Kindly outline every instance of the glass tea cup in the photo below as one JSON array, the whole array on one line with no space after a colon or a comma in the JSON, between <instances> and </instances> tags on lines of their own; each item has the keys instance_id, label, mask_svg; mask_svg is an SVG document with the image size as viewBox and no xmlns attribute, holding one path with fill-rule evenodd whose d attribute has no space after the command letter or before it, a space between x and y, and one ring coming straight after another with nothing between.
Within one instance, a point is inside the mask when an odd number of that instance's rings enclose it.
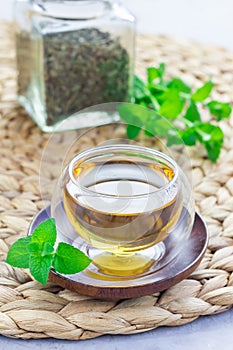
<instances>
[{"instance_id":1,"label":"glass tea cup","mask_svg":"<svg viewBox=\"0 0 233 350\"><path fill-rule=\"evenodd\" d=\"M56 219L57 228L63 240L76 246L90 256L93 262L88 269L92 269L98 272L100 276L111 276L126 277L142 275L160 268L170 262L179 252L191 231L194 217L194 208L190 185L186 177L175 161L163 153L148 148L130 144L114 144L90 149L79 154L70 162L59 179L56 190L52 198L51 209L52 216Z\"/></svg>"}]
</instances>

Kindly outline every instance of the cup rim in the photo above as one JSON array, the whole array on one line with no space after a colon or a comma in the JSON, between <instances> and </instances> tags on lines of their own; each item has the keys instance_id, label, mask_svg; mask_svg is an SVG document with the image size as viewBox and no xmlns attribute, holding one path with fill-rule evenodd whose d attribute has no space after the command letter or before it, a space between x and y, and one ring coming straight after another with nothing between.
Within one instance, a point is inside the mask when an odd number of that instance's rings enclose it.
<instances>
[{"instance_id":1,"label":"cup rim","mask_svg":"<svg viewBox=\"0 0 233 350\"><path fill-rule=\"evenodd\" d=\"M78 161L87 156L92 156L97 155L101 152L108 151L120 151L120 150L136 151L142 155L146 153L150 156L143 156L147 159L154 156L155 158L150 158L162 164L164 163L156 158L156 157L160 157L171 164L173 168L174 174L173 178L164 186L149 193L140 194L124 196L119 196L118 199L141 198L151 196L157 194L157 195L166 190L170 187L177 181L179 170L178 166L174 159L161 152L147 147L134 145L130 144L131 145L125 144L114 144L112 145L102 146L98 146L81 152L74 157L71 161L68 166L68 170L69 176L73 184L78 187L81 191L85 192L91 195L112 198L116 197L116 195L103 193L88 189L88 188L80 184L80 182L74 177L73 172L74 164Z\"/></svg>"}]
</instances>

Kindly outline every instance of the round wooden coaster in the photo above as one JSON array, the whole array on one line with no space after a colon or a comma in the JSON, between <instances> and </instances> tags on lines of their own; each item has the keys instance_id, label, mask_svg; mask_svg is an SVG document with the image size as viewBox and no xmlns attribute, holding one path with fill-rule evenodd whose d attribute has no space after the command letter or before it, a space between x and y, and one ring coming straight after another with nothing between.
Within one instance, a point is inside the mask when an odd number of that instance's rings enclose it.
<instances>
[{"instance_id":1,"label":"round wooden coaster","mask_svg":"<svg viewBox=\"0 0 233 350\"><path fill-rule=\"evenodd\" d=\"M49 276L50 280L63 287L76 292L101 299L125 299L147 295L167 289L184 279L194 271L201 261L207 247L208 235L206 226L202 218L196 213L193 227L190 235L179 254L179 255L168 264L162 268L142 277L135 277L134 279L120 280L95 278L95 276L87 275L85 271L74 275L62 275L52 270L51 271ZM48 207L39 212L33 220L29 229L29 234L31 234L38 225L50 217L50 208Z\"/></svg>"}]
</instances>

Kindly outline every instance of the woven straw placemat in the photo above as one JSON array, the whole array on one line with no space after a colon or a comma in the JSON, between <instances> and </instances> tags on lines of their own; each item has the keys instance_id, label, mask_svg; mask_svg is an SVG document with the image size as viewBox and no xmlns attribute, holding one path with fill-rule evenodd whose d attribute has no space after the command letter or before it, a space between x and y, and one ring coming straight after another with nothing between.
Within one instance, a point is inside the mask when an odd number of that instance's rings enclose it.
<instances>
[{"instance_id":1,"label":"woven straw placemat","mask_svg":"<svg viewBox=\"0 0 233 350\"><path fill-rule=\"evenodd\" d=\"M16 101L16 81L15 56L12 31L9 25L1 23L0 29L0 192L0 272L0 333L6 336L20 338L44 338L49 337L78 340L96 337L105 334L130 334L142 332L161 326L176 326L190 322L202 315L209 315L228 310L233 304L233 173L233 138L232 132L233 120L220 122L225 133L225 145L217 164L211 164L200 147L190 149L193 169L193 178L197 209L206 220L210 234L208 250L199 268L188 278L177 285L162 293L125 301L100 301L65 290L49 282L45 287L33 281L27 272L20 269L15 269L3 262L9 247L18 237L26 234L31 218L46 204L41 199L38 179L42 152L50 136L41 132ZM233 101L233 54L221 48L200 45L159 36L139 36L137 54L137 72L143 75L146 66L163 62L168 63L168 75L178 75L194 86L199 86L201 82L211 76L216 86L215 97L223 101ZM54 179L57 175L56 160L50 158L47 170L43 175L45 184ZM64 134L53 141L54 151L58 154L67 136ZM95 145L95 139L102 135L95 135L85 142Z\"/></svg>"}]
</instances>

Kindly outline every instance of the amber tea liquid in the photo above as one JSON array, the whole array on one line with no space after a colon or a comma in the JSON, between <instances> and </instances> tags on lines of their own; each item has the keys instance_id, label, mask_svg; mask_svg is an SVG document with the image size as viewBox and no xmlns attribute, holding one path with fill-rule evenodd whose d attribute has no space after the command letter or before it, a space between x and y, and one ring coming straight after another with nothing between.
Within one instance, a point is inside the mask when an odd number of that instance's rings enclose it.
<instances>
[{"instance_id":1,"label":"amber tea liquid","mask_svg":"<svg viewBox=\"0 0 233 350\"><path fill-rule=\"evenodd\" d=\"M128 274L130 269L132 274L141 272L142 268L151 263L145 256L137 253L162 241L167 237L174 227L179 217L182 206L182 198L177 185L170 188L168 186L174 176L173 170L165 165L160 163L153 165L145 160L138 162L114 160L103 162L97 158L91 161L77 163L73 169L73 180L69 179L64 188L64 205L66 213L76 232L92 246L108 253L101 254L95 258L94 263L103 270L106 265L105 272L109 273ZM166 186L168 187L167 191L158 191Z\"/></svg>"}]
</instances>

